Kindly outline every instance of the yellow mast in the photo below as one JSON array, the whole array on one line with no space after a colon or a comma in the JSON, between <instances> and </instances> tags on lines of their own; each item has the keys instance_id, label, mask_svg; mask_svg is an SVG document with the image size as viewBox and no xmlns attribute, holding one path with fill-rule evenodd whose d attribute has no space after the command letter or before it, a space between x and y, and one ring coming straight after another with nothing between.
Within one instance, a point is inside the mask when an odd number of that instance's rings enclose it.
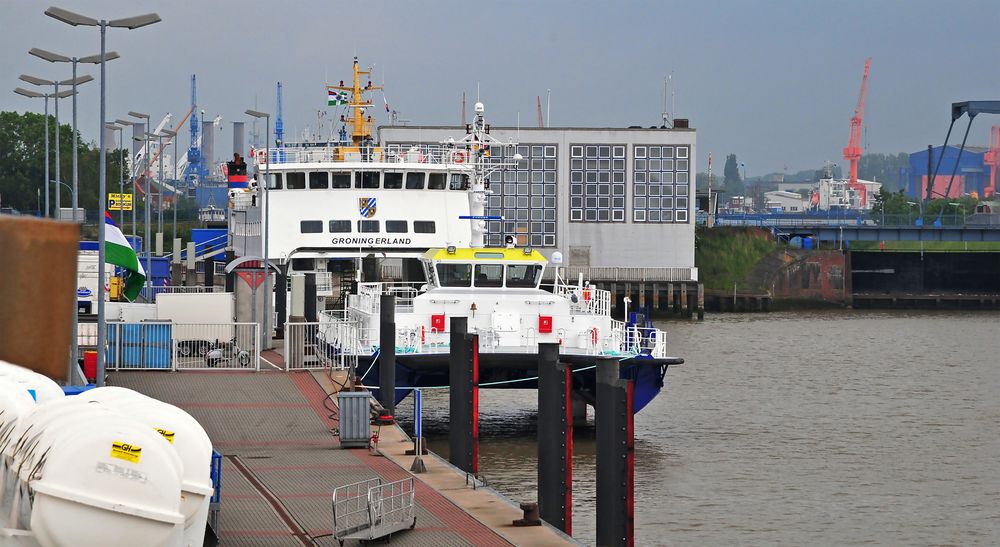
<instances>
[{"instance_id":1,"label":"yellow mast","mask_svg":"<svg viewBox=\"0 0 1000 547\"><path fill-rule=\"evenodd\" d=\"M383 86L373 86L369 79L363 88L361 82L361 75L370 76L370 71L363 71L359 70L358 58L355 56L353 64L353 86L345 86L342 80L339 85L327 85L328 89L332 89L351 92L351 101L349 105L353 112L351 116L342 116L341 120L352 125L352 146L361 147L365 140L370 138L372 134L373 119L370 113L366 118L364 109L372 106L371 100L364 100L363 92L382 90Z\"/></svg>"}]
</instances>

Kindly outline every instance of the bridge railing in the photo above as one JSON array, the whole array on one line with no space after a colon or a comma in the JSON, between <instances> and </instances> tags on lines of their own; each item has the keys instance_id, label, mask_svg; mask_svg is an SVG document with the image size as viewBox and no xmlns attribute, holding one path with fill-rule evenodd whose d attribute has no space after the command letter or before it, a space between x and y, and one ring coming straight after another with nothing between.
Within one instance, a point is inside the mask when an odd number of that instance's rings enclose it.
<instances>
[{"instance_id":1,"label":"bridge railing","mask_svg":"<svg viewBox=\"0 0 1000 547\"><path fill-rule=\"evenodd\" d=\"M1000 227L1000 214L962 214L954 213L941 215L912 213L908 214L885 214L874 212L855 213L839 212L832 212L828 214L807 213L803 214L786 213L732 214L718 214L715 219L715 224L719 226L751 226L765 228L783 228L829 226L871 226L898 227L923 226L929 228L940 226Z\"/></svg>"}]
</instances>

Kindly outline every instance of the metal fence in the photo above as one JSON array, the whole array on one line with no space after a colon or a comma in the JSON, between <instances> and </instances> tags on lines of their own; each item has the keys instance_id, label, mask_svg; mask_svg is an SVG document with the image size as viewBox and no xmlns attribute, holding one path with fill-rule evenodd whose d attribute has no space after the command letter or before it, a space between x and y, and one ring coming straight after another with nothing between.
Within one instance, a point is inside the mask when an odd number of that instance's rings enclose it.
<instances>
[{"instance_id":1,"label":"metal fence","mask_svg":"<svg viewBox=\"0 0 1000 547\"><path fill-rule=\"evenodd\" d=\"M225 369L260 370L260 329L257 323L179 323L150 321L135 323L108 323L106 362L107 370L220 370Z\"/></svg>"},{"instance_id":2,"label":"metal fence","mask_svg":"<svg viewBox=\"0 0 1000 547\"><path fill-rule=\"evenodd\" d=\"M329 368L340 370L345 370L357 365L357 356L362 350L361 342L365 337L359 322L337 319L332 321L318 322L286 323L284 351L285 370L303 370Z\"/></svg>"},{"instance_id":3,"label":"metal fence","mask_svg":"<svg viewBox=\"0 0 1000 547\"><path fill-rule=\"evenodd\" d=\"M141 298L148 302L155 302L157 295L165 293L201 293L224 292L225 286L159 286L160 287L151 287L151 291L152 299L146 298L147 292L147 288L143 287L140 292Z\"/></svg>"}]
</instances>

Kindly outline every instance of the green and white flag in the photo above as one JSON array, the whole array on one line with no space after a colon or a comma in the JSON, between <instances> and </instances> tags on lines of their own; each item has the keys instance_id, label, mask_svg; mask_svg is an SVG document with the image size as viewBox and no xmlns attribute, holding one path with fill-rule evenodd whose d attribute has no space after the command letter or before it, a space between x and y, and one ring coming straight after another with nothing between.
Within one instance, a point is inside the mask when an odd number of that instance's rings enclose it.
<instances>
[{"instance_id":1,"label":"green and white flag","mask_svg":"<svg viewBox=\"0 0 1000 547\"><path fill-rule=\"evenodd\" d=\"M348 95L346 91L340 91L332 89L328 89L328 106L346 105L350 103L349 102Z\"/></svg>"},{"instance_id":2,"label":"green and white flag","mask_svg":"<svg viewBox=\"0 0 1000 547\"><path fill-rule=\"evenodd\" d=\"M123 294L130 301L135 301L145 282L146 274L134 250L120 229L114 222L111 216L106 211L105 224L105 262L120 267L127 271L124 285Z\"/></svg>"}]
</instances>

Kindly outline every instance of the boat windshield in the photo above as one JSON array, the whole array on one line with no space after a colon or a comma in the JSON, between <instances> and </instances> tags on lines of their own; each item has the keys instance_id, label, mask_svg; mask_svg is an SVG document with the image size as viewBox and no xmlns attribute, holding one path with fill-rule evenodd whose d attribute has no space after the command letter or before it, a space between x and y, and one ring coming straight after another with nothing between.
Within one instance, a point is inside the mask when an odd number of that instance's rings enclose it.
<instances>
[{"instance_id":1,"label":"boat windshield","mask_svg":"<svg viewBox=\"0 0 1000 547\"><path fill-rule=\"evenodd\" d=\"M501 264L478 264L474 267L476 272L475 287L498 288L503 286L503 274L504 266Z\"/></svg>"},{"instance_id":2,"label":"boat windshield","mask_svg":"<svg viewBox=\"0 0 1000 547\"><path fill-rule=\"evenodd\" d=\"M537 264L507 264L506 286L512 288L532 288L537 287L542 273L542 266Z\"/></svg>"},{"instance_id":3,"label":"boat windshield","mask_svg":"<svg viewBox=\"0 0 1000 547\"><path fill-rule=\"evenodd\" d=\"M441 287L471 287L472 274L472 265L459 263L443 263L437 265L438 275L438 280Z\"/></svg>"}]
</instances>

